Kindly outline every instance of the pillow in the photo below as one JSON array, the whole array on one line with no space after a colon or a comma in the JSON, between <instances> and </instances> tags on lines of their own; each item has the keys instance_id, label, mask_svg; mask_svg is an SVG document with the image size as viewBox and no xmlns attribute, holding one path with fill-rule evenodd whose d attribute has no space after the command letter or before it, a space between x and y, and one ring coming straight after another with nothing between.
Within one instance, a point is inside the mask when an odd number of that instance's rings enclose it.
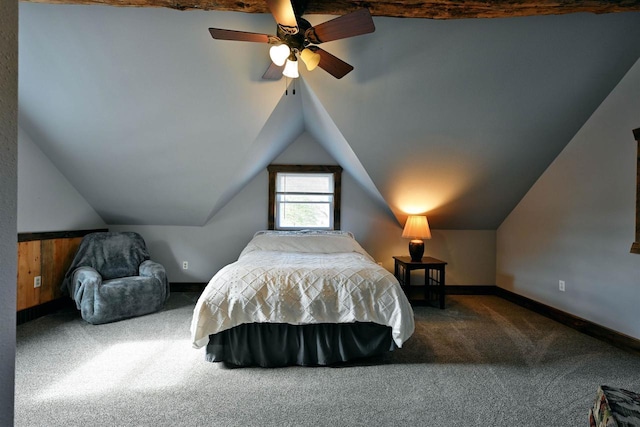
<instances>
[{"instance_id":1,"label":"pillow","mask_svg":"<svg viewBox=\"0 0 640 427\"><path fill-rule=\"evenodd\" d=\"M304 230L302 231L262 231L255 234L253 238L242 251L240 257L251 252L258 251L271 251L288 252L311 253L346 253L355 252L363 255L372 261L374 260L358 243L350 232L338 231Z\"/></svg>"}]
</instances>

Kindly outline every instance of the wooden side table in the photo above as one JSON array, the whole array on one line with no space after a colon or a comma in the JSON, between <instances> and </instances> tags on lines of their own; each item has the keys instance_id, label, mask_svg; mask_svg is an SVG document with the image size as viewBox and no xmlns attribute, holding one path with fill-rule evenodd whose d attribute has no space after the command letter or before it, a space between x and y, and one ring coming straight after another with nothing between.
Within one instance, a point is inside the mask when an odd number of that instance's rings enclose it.
<instances>
[{"instance_id":1,"label":"wooden side table","mask_svg":"<svg viewBox=\"0 0 640 427\"><path fill-rule=\"evenodd\" d=\"M411 281L411 271L420 269L425 270L424 288L424 302L429 303L434 293L438 298L440 310L445 308L445 268L447 262L430 257L424 257L419 261L412 261L409 256L393 256L395 262L394 273L401 285L405 293L412 303L422 302L423 300L415 300L411 301L410 291Z\"/></svg>"}]
</instances>

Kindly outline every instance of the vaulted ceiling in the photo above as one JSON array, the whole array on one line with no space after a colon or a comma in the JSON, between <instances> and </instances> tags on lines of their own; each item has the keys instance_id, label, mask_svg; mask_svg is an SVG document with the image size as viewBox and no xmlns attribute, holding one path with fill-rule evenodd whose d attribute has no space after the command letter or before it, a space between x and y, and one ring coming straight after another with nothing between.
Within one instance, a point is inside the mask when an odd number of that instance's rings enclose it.
<instances>
[{"instance_id":1,"label":"vaulted ceiling","mask_svg":"<svg viewBox=\"0 0 640 427\"><path fill-rule=\"evenodd\" d=\"M582 13L490 19L403 19L375 15L375 33L325 44L325 49L356 67L340 81L321 70L301 71L302 78L285 94L285 81L262 81L261 76L270 63L266 45L212 40L206 28L213 27L274 34L276 25L271 14L67 4L22 3L20 7L19 64L19 120L22 127L108 224L147 224L202 225L304 131L309 133L374 197L399 217L408 211L428 212L433 228L495 229L628 70L640 56L640 12L594 14ZM136 5L139 0L47 0L51 3L106 3ZM606 4L636 10L639 2L581 2L576 5ZM173 7L207 9L205 0L188 3L173 0ZM526 6L525 2L467 2L470 9L491 3ZM313 25L327 20L332 16L314 15L306 17ZM346 11L359 2L328 2L345 4ZM146 0L158 6L167 6L163 0ZM370 2L374 16L379 2ZM264 4L255 0L243 6Z\"/></svg>"}]
</instances>

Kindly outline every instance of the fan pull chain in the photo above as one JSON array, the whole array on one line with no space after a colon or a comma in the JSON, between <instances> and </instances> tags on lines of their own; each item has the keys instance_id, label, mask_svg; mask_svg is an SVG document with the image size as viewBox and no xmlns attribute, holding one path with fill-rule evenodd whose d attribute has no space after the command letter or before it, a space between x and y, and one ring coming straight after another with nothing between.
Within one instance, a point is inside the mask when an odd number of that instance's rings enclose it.
<instances>
[{"instance_id":1,"label":"fan pull chain","mask_svg":"<svg viewBox=\"0 0 640 427\"><path fill-rule=\"evenodd\" d=\"M288 79L285 75L284 81L285 79L285 96L288 96L289 78ZM295 95L296 93L296 87L295 89L296 83L296 79L292 79L292 83L293 87L292 91L292 95Z\"/></svg>"}]
</instances>

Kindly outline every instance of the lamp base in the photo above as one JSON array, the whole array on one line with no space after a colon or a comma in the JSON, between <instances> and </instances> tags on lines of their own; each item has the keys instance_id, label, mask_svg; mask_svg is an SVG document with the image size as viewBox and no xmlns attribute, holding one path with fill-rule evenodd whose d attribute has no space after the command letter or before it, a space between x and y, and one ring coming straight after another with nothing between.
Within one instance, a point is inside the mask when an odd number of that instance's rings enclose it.
<instances>
[{"instance_id":1,"label":"lamp base","mask_svg":"<svg viewBox=\"0 0 640 427\"><path fill-rule=\"evenodd\" d=\"M409 244L409 251L411 258L412 261L417 262L421 261L424 253L424 242L421 240L411 240Z\"/></svg>"}]
</instances>

